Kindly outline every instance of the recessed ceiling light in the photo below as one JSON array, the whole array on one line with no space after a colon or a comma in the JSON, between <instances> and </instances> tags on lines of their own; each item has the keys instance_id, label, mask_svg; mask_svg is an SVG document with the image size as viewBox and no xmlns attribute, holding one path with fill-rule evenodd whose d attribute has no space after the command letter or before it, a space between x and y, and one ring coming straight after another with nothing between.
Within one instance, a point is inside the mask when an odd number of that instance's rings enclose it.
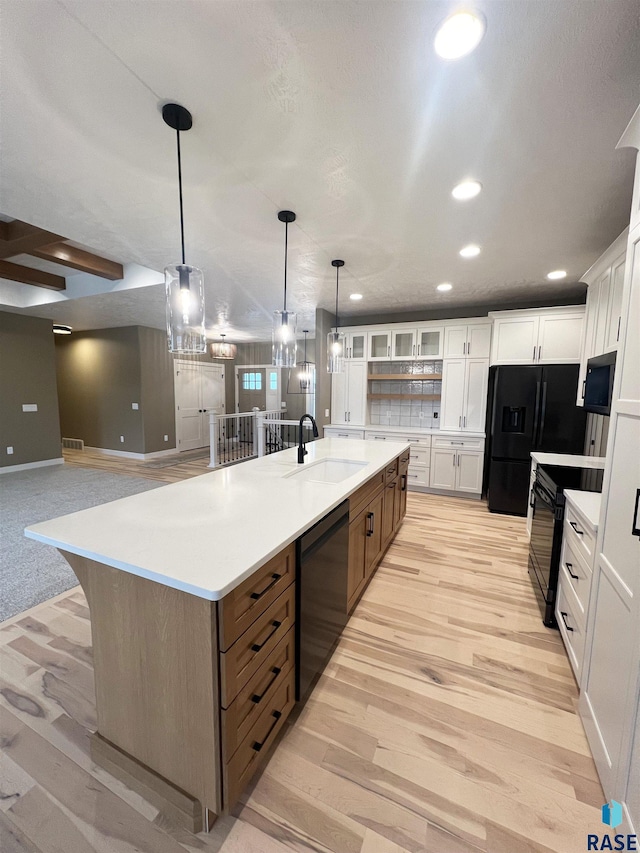
<instances>
[{"instance_id":1,"label":"recessed ceiling light","mask_svg":"<svg viewBox=\"0 0 640 853\"><path fill-rule=\"evenodd\" d=\"M438 285L437 286L437 290L442 292L449 291L452 289L452 284L448 283L442 283Z\"/></svg>"},{"instance_id":2,"label":"recessed ceiling light","mask_svg":"<svg viewBox=\"0 0 640 853\"><path fill-rule=\"evenodd\" d=\"M72 327L67 325L59 324L53 324L53 334L70 335L72 332Z\"/></svg>"},{"instance_id":3,"label":"recessed ceiling light","mask_svg":"<svg viewBox=\"0 0 640 853\"><path fill-rule=\"evenodd\" d=\"M547 274L547 278L551 280L557 280L565 278L568 273L564 270L556 270Z\"/></svg>"},{"instance_id":4,"label":"recessed ceiling light","mask_svg":"<svg viewBox=\"0 0 640 853\"><path fill-rule=\"evenodd\" d=\"M471 258L475 257L480 254L481 248L474 244L470 244L461 249L459 253L461 257L466 258Z\"/></svg>"},{"instance_id":5,"label":"recessed ceiling light","mask_svg":"<svg viewBox=\"0 0 640 853\"><path fill-rule=\"evenodd\" d=\"M467 12L459 12L451 15L442 23L437 32L434 41L434 47L437 54L443 59L458 59L472 52L480 42L485 32L485 22L481 16Z\"/></svg>"},{"instance_id":6,"label":"recessed ceiling light","mask_svg":"<svg viewBox=\"0 0 640 853\"><path fill-rule=\"evenodd\" d=\"M362 299L363 295L359 293L354 293L350 295L350 299L354 301L358 301Z\"/></svg>"},{"instance_id":7,"label":"recessed ceiling light","mask_svg":"<svg viewBox=\"0 0 640 853\"><path fill-rule=\"evenodd\" d=\"M479 194L482 188L482 184L480 182L473 180L468 180L460 183L453 188L451 195L458 200L468 200L473 198Z\"/></svg>"}]
</instances>

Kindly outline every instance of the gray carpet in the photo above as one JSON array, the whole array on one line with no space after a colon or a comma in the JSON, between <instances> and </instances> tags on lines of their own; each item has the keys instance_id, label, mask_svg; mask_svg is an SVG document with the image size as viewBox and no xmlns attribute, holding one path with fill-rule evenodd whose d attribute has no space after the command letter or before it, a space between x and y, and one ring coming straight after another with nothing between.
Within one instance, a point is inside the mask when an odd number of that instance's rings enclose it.
<instances>
[{"instance_id":1,"label":"gray carpet","mask_svg":"<svg viewBox=\"0 0 640 853\"><path fill-rule=\"evenodd\" d=\"M23 531L26 526L164 485L150 480L64 465L47 467L1 475L0 480L0 622L70 588L77 584L77 579L64 559L55 548L26 538Z\"/></svg>"}]
</instances>

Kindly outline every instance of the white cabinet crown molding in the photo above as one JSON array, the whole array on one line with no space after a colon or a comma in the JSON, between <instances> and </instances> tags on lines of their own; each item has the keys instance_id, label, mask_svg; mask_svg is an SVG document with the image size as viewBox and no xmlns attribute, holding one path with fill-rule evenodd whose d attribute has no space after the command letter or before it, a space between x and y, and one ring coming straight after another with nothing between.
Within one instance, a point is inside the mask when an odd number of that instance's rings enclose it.
<instances>
[{"instance_id":1,"label":"white cabinet crown molding","mask_svg":"<svg viewBox=\"0 0 640 853\"><path fill-rule=\"evenodd\" d=\"M624 230L580 278L580 281L590 285L599 280L606 270L619 255L625 254L627 247L629 229L627 226Z\"/></svg>"}]
</instances>

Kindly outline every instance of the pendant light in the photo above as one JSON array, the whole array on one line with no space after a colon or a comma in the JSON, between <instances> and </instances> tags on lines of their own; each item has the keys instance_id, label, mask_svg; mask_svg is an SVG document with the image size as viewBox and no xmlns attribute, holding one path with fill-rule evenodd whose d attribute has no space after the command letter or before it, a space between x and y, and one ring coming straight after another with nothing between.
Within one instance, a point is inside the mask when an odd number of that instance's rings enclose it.
<instances>
[{"instance_id":1,"label":"pendant light","mask_svg":"<svg viewBox=\"0 0 640 853\"><path fill-rule=\"evenodd\" d=\"M336 269L336 301L335 312L336 322L335 331L332 331L327 334L327 370L330 374L343 373L344 369L345 336L339 332L338 311L339 283L339 269L346 263L342 260L336 259L331 262Z\"/></svg>"},{"instance_id":2,"label":"pendant light","mask_svg":"<svg viewBox=\"0 0 640 853\"><path fill-rule=\"evenodd\" d=\"M272 362L274 366L293 368L296 364L296 314L287 310L287 265L288 243L288 225L296 220L295 212L284 210L278 213L278 219L285 224L285 253L284 276L284 298L283 311L274 311L272 345Z\"/></svg>"},{"instance_id":3,"label":"pendant light","mask_svg":"<svg viewBox=\"0 0 640 853\"><path fill-rule=\"evenodd\" d=\"M308 330L303 330L304 338L304 354L303 361L298 363L295 369L290 370L287 386L287 394L314 394L314 375L315 367L314 363L307 360L307 338Z\"/></svg>"},{"instance_id":4,"label":"pendant light","mask_svg":"<svg viewBox=\"0 0 640 853\"><path fill-rule=\"evenodd\" d=\"M181 163L180 133L189 130L192 126L192 117L189 111L179 104L171 103L164 105L162 111L163 121L176 132L181 240L181 263L167 266L165 270L167 331L169 352L182 354L206 352L204 292L204 283L202 270L186 264L185 251Z\"/></svg>"},{"instance_id":5,"label":"pendant light","mask_svg":"<svg viewBox=\"0 0 640 853\"><path fill-rule=\"evenodd\" d=\"M221 334L221 341L212 342L209 349L211 358L224 359L235 359L237 352L237 345L228 343L224 340L226 336Z\"/></svg>"}]
</instances>

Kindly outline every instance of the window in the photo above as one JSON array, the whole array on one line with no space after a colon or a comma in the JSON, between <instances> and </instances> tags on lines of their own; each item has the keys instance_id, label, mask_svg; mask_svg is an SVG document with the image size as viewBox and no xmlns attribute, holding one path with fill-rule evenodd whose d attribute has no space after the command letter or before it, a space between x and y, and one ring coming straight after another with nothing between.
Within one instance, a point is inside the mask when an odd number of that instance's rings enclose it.
<instances>
[{"instance_id":1,"label":"window","mask_svg":"<svg viewBox=\"0 0 640 853\"><path fill-rule=\"evenodd\" d=\"M262 390L262 373L254 373L248 372L243 374L242 384L243 390Z\"/></svg>"},{"instance_id":2,"label":"window","mask_svg":"<svg viewBox=\"0 0 640 853\"><path fill-rule=\"evenodd\" d=\"M278 379L277 372L273 371L269 373L270 379L270 390L277 390L278 386Z\"/></svg>"}]
</instances>

